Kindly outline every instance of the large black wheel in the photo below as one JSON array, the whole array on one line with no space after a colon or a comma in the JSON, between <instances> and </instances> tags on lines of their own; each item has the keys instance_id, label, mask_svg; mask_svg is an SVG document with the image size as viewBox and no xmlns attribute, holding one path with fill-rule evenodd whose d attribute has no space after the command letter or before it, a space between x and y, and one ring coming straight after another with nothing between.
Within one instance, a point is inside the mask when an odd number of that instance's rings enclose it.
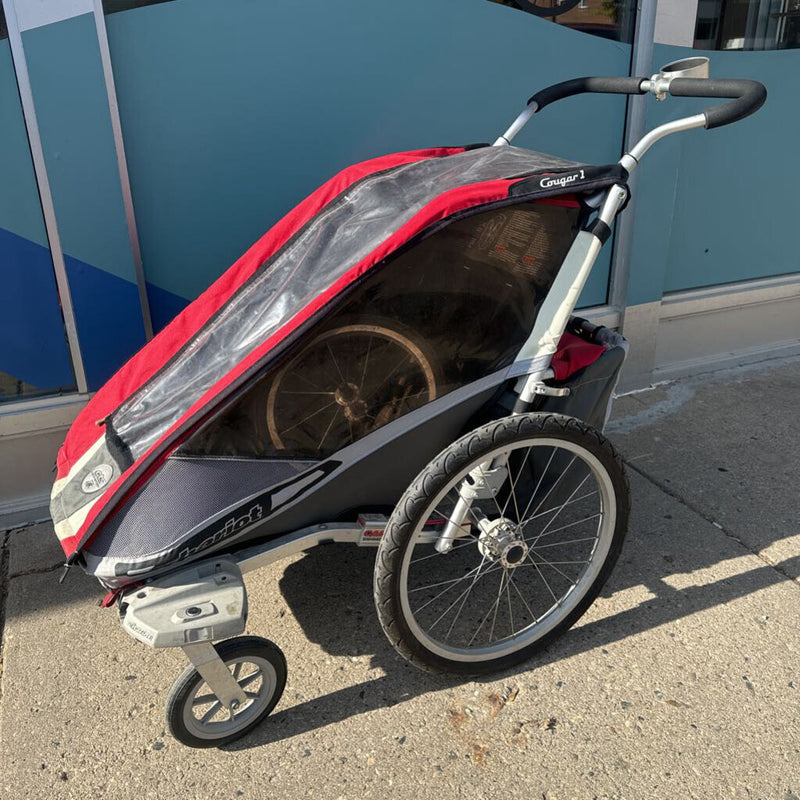
<instances>
[{"instance_id":1,"label":"large black wheel","mask_svg":"<svg viewBox=\"0 0 800 800\"><path fill-rule=\"evenodd\" d=\"M230 639L213 646L247 696L247 702L230 714L194 667L188 667L174 683L167 700L166 717L170 733L184 745L195 748L218 747L240 738L260 723L276 706L285 688L287 668L284 654L274 643L261 637L249 636Z\"/></svg>"},{"instance_id":2,"label":"large black wheel","mask_svg":"<svg viewBox=\"0 0 800 800\"><path fill-rule=\"evenodd\" d=\"M625 536L629 512L629 486L621 458L604 436L579 420L554 414L523 414L500 419L476 429L449 446L422 471L403 496L390 519L378 550L373 588L380 622L391 643L405 658L424 669L473 675L504 669L528 658L576 622L597 596L617 560Z\"/></svg>"}]
</instances>

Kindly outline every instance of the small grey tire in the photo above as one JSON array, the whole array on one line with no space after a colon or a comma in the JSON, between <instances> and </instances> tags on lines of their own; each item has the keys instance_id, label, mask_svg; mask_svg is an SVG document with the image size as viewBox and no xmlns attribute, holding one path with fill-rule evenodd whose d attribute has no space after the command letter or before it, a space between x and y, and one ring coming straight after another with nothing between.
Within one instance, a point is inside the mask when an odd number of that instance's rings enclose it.
<instances>
[{"instance_id":1,"label":"small grey tire","mask_svg":"<svg viewBox=\"0 0 800 800\"><path fill-rule=\"evenodd\" d=\"M169 731L176 740L189 747L197 748L220 747L240 738L261 723L272 711L280 699L285 688L287 669L285 657L276 644L262 637L246 636L227 640L214 645L217 652L247 695L248 701L235 711L232 718L194 667L188 667L173 684L167 701L166 715Z\"/></svg>"}]
</instances>

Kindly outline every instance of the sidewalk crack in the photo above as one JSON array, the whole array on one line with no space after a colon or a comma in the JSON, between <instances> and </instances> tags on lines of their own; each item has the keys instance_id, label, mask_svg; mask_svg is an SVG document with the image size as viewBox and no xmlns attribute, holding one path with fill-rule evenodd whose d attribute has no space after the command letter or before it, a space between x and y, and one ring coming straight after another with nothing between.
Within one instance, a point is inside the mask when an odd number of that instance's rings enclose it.
<instances>
[{"instance_id":1,"label":"sidewalk crack","mask_svg":"<svg viewBox=\"0 0 800 800\"><path fill-rule=\"evenodd\" d=\"M683 497L671 487L658 480L640 467L633 464L631 460L623 457L626 467L639 475L665 494L715 527L724 535L738 544L765 564L800 588L800 581L780 565L754 548L734 533L723 526L720 522L709 515L701 508Z\"/></svg>"},{"instance_id":2,"label":"sidewalk crack","mask_svg":"<svg viewBox=\"0 0 800 800\"><path fill-rule=\"evenodd\" d=\"M12 580L17 578L26 576L50 573L64 567L63 561L51 565L40 567L33 567L29 569L18 572L15 572L8 575L8 580Z\"/></svg>"}]
</instances>

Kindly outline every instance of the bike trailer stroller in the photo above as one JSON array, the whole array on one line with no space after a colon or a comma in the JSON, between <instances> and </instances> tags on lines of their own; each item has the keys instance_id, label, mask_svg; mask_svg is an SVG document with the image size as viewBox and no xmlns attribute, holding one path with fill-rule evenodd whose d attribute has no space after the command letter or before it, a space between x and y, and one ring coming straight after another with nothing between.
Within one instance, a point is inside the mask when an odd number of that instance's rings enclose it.
<instances>
[{"instance_id":1,"label":"bike trailer stroller","mask_svg":"<svg viewBox=\"0 0 800 800\"><path fill-rule=\"evenodd\" d=\"M627 527L628 487L620 459L601 434L627 346L621 335L571 316L587 275L628 196L627 177L651 143L672 130L724 124L756 110L765 98L761 84L662 75L653 78L577 79L539 92L495 146L437 148L387 155L347 168L298 205L98 391L74 423L59 454L50 511L69 564L78 563L110 589L128 633L154 647L181 646L193 664L175 684L167 707L170 730L187 745L217 745L242 735L272 710L285 684L286 662L275 644L253 636L211 643L243 632L248 608L242 573L327 540L378 545L374 593L381 623L398 651L423 668L475 674L517 663L571 625L594 599L616 560ZM510 140L537 110L562 97L587 91L737 97L726 105L652 131L617 164L596 167L510 146Z\"/></svg>"}]
</instances>

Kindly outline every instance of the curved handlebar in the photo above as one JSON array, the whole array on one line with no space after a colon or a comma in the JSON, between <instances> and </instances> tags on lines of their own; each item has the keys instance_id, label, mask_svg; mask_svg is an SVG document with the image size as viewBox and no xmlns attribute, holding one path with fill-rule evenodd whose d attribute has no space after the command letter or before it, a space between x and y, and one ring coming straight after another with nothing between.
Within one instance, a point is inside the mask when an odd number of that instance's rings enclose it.
<instances>
[{"instance_id":1,"label":"curved handlebar","mask_svg":"<svg viewBox=\"0 0 800 800\"><path fill-rule=\"evenodd\" d=\"M730 102L709 108L702 112L705 117L705 128L710 129L738 121L758 111L765 102L767 95L766 88L758 81L742 79L726 79L720 80L709 78L675 78L670 82L668 91L672 96L718 98L732 98Z\"/></svg>"},{"instance_id":2,"label":"curved handlebar","mask_svg":"<svg viewBox=\"0 0 800 800\"><path fill-rule=\"evenodd\" d=\"M710 129L735 122L754 113L764 104L767 94L766 88L757 81L742 79L719 80L710 78L673 78L663 88L674 96L717 98L728 98L732 101L702 111L705 118L705 128ZM530 98L528 105L535 103L537 111L558 100L584 93L603 93L633 95L646 94L653 89L653 81L647 78L635 77L581 77L562 82L539 91Z\"/></svg>"},{"instance_id":3,"label":"curved handlebar","mask_svg":"<svg viewBox=\"0 0 800 800\"><path fill-rule=\"evenodd\" d=\"M539 91L529 99L528 104L536 103L538 111L556 101L572 96L585 93L636 94L646 94L648 89L642 90L640 85L648 79L635 77L581 77L558 83Z\"/></svg>"}]
</instances>

